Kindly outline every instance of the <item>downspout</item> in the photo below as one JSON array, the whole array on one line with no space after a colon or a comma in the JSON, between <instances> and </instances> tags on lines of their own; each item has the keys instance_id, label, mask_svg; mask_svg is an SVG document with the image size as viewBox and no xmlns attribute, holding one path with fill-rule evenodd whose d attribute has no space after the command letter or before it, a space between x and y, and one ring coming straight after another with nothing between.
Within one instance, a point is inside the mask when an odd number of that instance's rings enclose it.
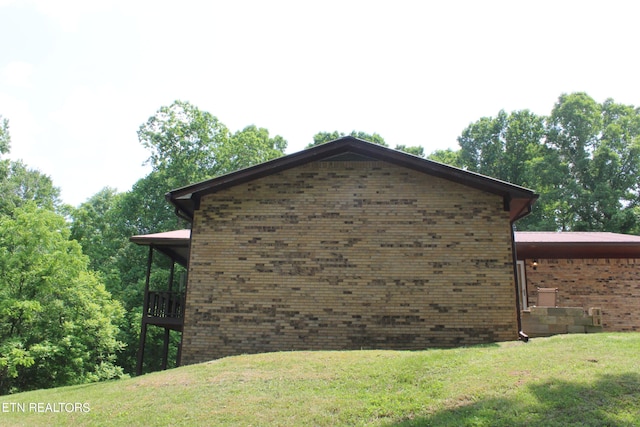
<instances>
[{"instance_id":1,"label":"downspout","mask_svg":"<svg viewBox=\"0 0 640 427\"><path fill-rule=\"evenodd\" d=\"M516 305L517 323L518 335L519 339L526 343L529 339L528 335L525 334L522 330L521 307L520 295L518 283L517 266L517 250L515 240L514 223L513 225L513 221L510 226L511 231L512 251L513 276L515 285Z\"/></svg>"},{"instance_id":2,"label":"downspout","mask_svg":"<svg viewBox=\"0 0 640 427\"><path fill-rule=\"evenodd\" d=\"M180 208L179 204L175 202L170 191L165 194L165 199L171 204L176 207L174 211L175 215L184 220L192 224L193 218L194 217L187 212ZM197 199L196 202L197 204Z\"/></svg>"},{"instance_id":3,"label":"downspout","mask_svg":"<svg viewBox=\"0 0 640 427\"><path fill-rule=\"evenodd\" d=\"M184 286L182 290L183 297L182 298L182 327L180 331L180 340L176 357L176 366L178 367L182 365L182 351L184 339L184 328L186 317L186 304L188 288L191 254L191 245L193 237L193 225L194 217L187 217L185 212L180 210L176 205L176 215L188 221L192 229L189 238L189 255L186 261L186 274Z\"/></svg>"},{"instance_id":4,"label":"downspout","mask_svg":"<svg viewBox=\"0 0 640 427\"><path fill-rule=\"evenodd\" d=\"M186 273L187 275L184 289L182 290L183 294L182 305L182 326L180 332L180 341L178 345L176 360L176 366L179 367L182 363L182 351L184 336L184 329L186 310L186 300L188 284L191 244L193 233L190 233L189 248L189 257L187 258ZM179 218L184 220L190 224L190 228L193 228L194 215L180 208L180 205L173 199L171 191L165 194L166 200L175 207L174 213ZM194 205L196 211L199 207L199 198L195 198Z\"/></svg>"},{"instance_id":5,"label":"downspout","mask_svg":"<svg viewBox=\"0 0 640 427\"><path fill-rule=\"evenodd\" d=\"M174 310L172 301L173 299L173 286L175 267L175 259L171 256L171 261L170 272L168 282L168 286L169 300L171 305L168 311L173 316ZM166 370L168 363L168 352L169 346L170 332L169 328L165 327L164 329L163 352L163 357L161 366L161 370Z\"/></svg>"},{"instance_id":6,"label":"downspout","mask_svg":"<svg viewBox=\"0 0 640 427\"><path fill-rule=\"evenodd\" d=\"M190 223L192 223L193 219L194 218L192 218L178 207L176 207L174 212L176 216L180 217L179 218L184 220Z\"/></svg>"}]
</instances>

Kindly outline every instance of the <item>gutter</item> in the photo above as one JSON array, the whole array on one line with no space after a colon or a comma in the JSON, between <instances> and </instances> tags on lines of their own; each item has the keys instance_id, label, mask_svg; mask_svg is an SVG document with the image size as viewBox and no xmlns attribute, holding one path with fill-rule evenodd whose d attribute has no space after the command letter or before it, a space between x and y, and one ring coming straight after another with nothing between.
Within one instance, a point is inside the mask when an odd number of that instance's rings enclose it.
<instances>
[{"instance_id":1,"label":"gutter","mask_svg":"<svg viewBox=\"0 0 640 427\"><path fill-rule=\"evenodd\" d=\"M165 192L165 199L171 204L175 207L174 212L176 216L186 221L191 224L192 224L193 220L193 215L186 211L187 210L182 209L178 203L176 203L172 196L171 192L167 192L166 194Z\"/></svg>"}]
</instances>

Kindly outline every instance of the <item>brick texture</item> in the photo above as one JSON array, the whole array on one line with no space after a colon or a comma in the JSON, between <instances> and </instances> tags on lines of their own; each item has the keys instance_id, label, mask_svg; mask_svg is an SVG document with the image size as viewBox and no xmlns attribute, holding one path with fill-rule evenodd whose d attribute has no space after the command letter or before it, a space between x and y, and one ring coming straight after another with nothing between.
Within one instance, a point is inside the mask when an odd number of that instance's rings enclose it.
<instances>
[{"instance_id":1,"label":"brick texture","mask_svg":"<svg viewBox=\"0 0 640 427\"><path fill-rule=\"evenodd\" d=\"M502 197L380 161L318 161L238 185L203 197L193 224L182 355L185 365L235 354L293 350L360 349L417 349L454 346L517 339L517 328L509 214L503 210Z\"/></svg>"},{"instance_id":2,"label":"brick texture","mask_svg":"<svg viewBox=\"0 0 640 427\"><path fill-rule=\"evenodd\" d=\"M531 269L531 260L526 261L527 286L530 305L535 305L537 296L536 288L558 288L557 304L561 307L580 307L586 310L592 307L598 307L602 309L603 330L608 331L640 331L640 263L640 259L538 259L538 266L536 270Z\"/></svg>"}]
</instances>

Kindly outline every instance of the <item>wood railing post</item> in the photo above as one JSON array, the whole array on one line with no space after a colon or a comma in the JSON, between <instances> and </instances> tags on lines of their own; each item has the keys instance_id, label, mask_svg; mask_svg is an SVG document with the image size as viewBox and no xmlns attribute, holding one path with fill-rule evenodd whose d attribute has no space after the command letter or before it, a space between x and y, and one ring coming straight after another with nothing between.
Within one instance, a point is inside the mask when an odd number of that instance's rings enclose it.
<instances>
[{"instance_id":1,"label":"wood railing post","mask_svg":"<svg viewBox=\"0 0 640 427\"><path fill-rule=\"evenodd\" d=\"M137 362L136 375L141 375L143 366L145 344L146 342L146 334L147 324L146 319L148 315L149 297L149 290L151 267L153 256L153 246L149 245L149 250L147 266L144 295L144 299L141 323L140 341L139 345Z\"/></svg>"}]
</instances>

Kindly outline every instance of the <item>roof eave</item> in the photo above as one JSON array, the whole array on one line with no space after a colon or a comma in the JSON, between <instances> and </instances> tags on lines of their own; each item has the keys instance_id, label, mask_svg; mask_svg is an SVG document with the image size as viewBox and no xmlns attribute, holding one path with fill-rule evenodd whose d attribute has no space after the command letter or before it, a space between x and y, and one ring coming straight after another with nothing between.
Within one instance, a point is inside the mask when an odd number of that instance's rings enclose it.
<instances>
[{"instance_id":1,"label":"roof eave","mask_svg":"<svg viewBox=\"0 0 640 427\"><path fill-rule=\"evenodd\" d=\"M516 242L516 250L518 259L531 259L535 258L548 259L569 259L574 258L578 259L601 258L640 258L640 245L632 243L586 242Z\"/></svg>"},{"instance_id":2,"label":"roof eave","mask_svg":"<svg viewBox=\"0 0 640 427\"><path fill-rule=\"evenodd\" d=\"M509 201L510 218L512 222L528 214L531 206L538 197L532 190L482 175L385 147L352 137L345 137L333 141L224 175L170 191L166 195L167 200L191 220L202 196L294 167L349 152L388 162L452 181L467 186L502 196ZM512 200L521 200L514 205Z\"/></svg>"}]
</instances>

